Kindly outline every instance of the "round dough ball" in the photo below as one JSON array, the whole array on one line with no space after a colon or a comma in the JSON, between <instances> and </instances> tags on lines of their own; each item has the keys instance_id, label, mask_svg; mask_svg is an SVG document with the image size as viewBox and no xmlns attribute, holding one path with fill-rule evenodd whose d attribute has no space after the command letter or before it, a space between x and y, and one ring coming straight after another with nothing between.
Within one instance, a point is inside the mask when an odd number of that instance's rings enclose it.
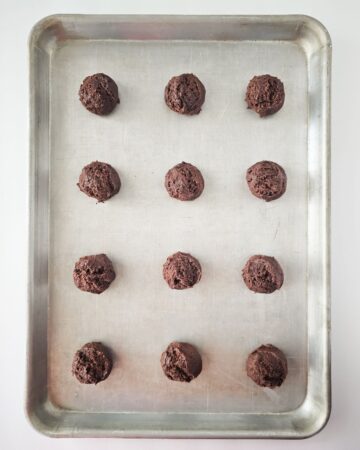
<instances>
[{"instance_id":1,"label":"round dough ball","mask_svg":"<svg viewBox=\"0 0 360 450\"><path fill-rule=\"evenodd\" d=\"M287 360L283 352L278 348L270 344L262 345L254 351L248 356L246 365L247 375L257 384L263 387L267 387L272 389L281 385L284 381L288 373Z\"/></svg>"},{"instance_id":2,"label":"round dough ball","mask_svg":"<svg viewBox=\"0 0 360 450\"><path fill-rule=\"evenodd\" d=\"M104 202L119 192L121 186L121 182L118 174L114 168L109 164L97 161L94 161L84 167L79 177L78 187L83 192L90 197L96 198L100 202Z\"/></svg>"},{"instance_id":3,"label":"round dough ball","mask_svg":"<svg viewBox=\"0 0 360 450\"><path fill-rule=\"evenodd\" d=\"M204 180L200 171L190 163L183 162L176 165L168 171L165 177L165 186L170 196L181 201L188 201L193 200L199 197L203 191L204 187Z\"/></svg>"},{"instance_id":4,"label":"round dough ball","mask_svg":"<svg viewBox=\"0 0 360 450\"><path fill-rule=\"evenodd\" d=\"M257 293L271 293L278 289L280 289L284 280L283 270L277 260L273 257L261 255L255 255L250 257L243 269L242 272L243 279L247 287L251 290Z\"/></svg>"},{"instance_id":5,"label":"round dough ball","mask_svg":"<svg viewBox=\"0 0 360 450\"><path fill-rule=\"evenodd\" d=\"M163 267L163 277L171 289L181 290L193 287L197 283L200 281L202 273L201 265L198 260L188 253L178 252L168 257Z\"/></svg>"},{"instance_id":6,"label":"round dough ball","mask_svg":"<svg viewBox=\"0 0 360 450\"><path fill-rule=\"evenodd\" d=\"M80 383L87 384L96 384L106 379L109 375L112 369L112 359L107 349L99 342L86 343L79 351L77 351L74 356L72 366L72 372Z\"/></svg>"},{"instance_id":7,"label":"round dough ball","mask_svg":"<svg viewBox=\"0 0 360 450\"><path fill-rule=\"evenodd\" d=\"M105 291L116 277L111 260L104 254L100 254L96 255L93 255L81 257L76 263L73 273L73 279L75 284L80 290L96 294L100 294Z\"/></svg>"},{"instance_id":8,"label":"round dough ball","mask_svg":"<svg viewBox=\"0 0 360 450\"><path fill-rule=\"evenodd\" d=\"M98 74L91 75L85 78L82 83L79 90L79 97L81 102L86 109L91 112L98 115L106 115L112 112L115 107L120 101L118 92L118 88L114 80L107 75L102 73L96 73Z\"/></svg>"},{"instance_id":9,"label":"round dough ball","mask_svg":"<svg viewBox=\"0 0 360 450\"><path fill-rule=\"evenodd\" d=\"M172 342L162 354L160 361L164 373L170 380L184 382L190 382L200 374L202 369L202 361L201 356L197 349L191 344L180 342Z\"/></svg>"},{"instance_id":10,"label":"round dough ball","mask_svg":"<svg viewBox=\"0 0 360 450\"><path fill-rule=\"evenodd\" d=\"M183 74L181 75L172 77L166 86L164 96L167 106L172 110L178 113L188 115L194 115L199 113L204 102L206 91L204 86L200 80L193 74Z\"/></svg>"},{"instance_id":11,"label":"round dough ball","mask_svg":"<svg viewBox=\"0 0 360 450\"><path fill-rule=\"evenodd\" d=\"M268 202L279 198L285 193L287 184L287 177L283 168L275 162L267 161L262 161L255 164L248 169L246 175L246 179L250 190L253 195Z\"/></svg>"},{"instance_id":12,"label":"round dough ball","mask_svg":"<svg viewBox=\"0 0 360 450\"><path fill-rule=\"evenodd\" d=\"M254 76L250 81L247 87L246 96L245 100L246 100L248 107L256 112L262 117L273 114L280 110L284 104L285 96L284 86L281 80L276 77L266 74L267 75Z\"/></svg>"}]
</instances>

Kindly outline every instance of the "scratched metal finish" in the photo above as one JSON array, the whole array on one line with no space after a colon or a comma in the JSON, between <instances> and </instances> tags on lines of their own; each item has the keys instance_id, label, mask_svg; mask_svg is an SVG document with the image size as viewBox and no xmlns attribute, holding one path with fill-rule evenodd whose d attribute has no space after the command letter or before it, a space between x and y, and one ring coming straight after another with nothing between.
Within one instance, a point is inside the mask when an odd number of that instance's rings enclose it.
<instances>
[{"instance_id":1,"label":"scratched metal finish","mask_svg":"<svg viewBox=\"0 0 360 450\"><path fill-rule=\"evenodd\" d=\"M54 16L35 26L30 43L32 92L32 195L31 199L29 380L28 413L35 426L47 434L65 436L303 437L317 431L329 415L328 339L328 217L327 180L328 140L327 120L329 49L328 35L317 22L302 16L266 17L182 17ZM274 343L288 356L289 374L283 386L277 390L261 389L246 376L245 365L247 354L262 343ZM110 378L96 386L80 385L70 373L73 354L84 342L100 340L113 350L114 366ZM183 117L168 110L163 99L164 86L173 75L192 71L204 82L207 92L202 112L196 117ZM189 384L171 382L164 377L159 362L161 353L172 339L195 343L204 358L202 375ZM72 268L79 256L105 252L113 261L118 278L100 297L78 291L72 282ZM247 82L254 74L275 74L285 83L286 99L282 111L263 120L247 109L244 99ZM101 71L111 76L119 86L121 103L109 117L92 116L80 103L76 94L84 76ZM75 183L83 166L94 160L109 162L118 170L123 184L119 195L101 205L81 194ZM244 174L249 166L265 158L283 165L289 179L285 196L267 204L249 194ZM251 293L241 280L241 269L250 255L259 253L275 256L284 269L285 281L282 289L270 295ZM163 185L166 170L181 161L191 162L203 172L206 190L195 202L181 202L170 199ZM202 263L203 280L191 290L172 292L162 278L161 269L167 256L179 250L192 253Z\"/></svg>"}]
</instances>

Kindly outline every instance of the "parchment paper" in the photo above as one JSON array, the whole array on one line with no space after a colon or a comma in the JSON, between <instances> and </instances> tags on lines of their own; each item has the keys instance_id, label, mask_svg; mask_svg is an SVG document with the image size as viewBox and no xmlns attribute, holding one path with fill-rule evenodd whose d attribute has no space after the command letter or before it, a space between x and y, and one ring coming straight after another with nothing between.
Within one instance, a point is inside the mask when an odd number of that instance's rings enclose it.
<instances>
[{"instance_id":1,"label":"parchment paper","mask_svg":"<svg viewBox=\"0 0 360 450\"><path fill-rule=\"evenodd\" d=\"M307 84L306 59L300 48L289 42L194 42L68 41L51 56L51 164L49 348L49 390L52 402L63 408L84 411L152 411L273 412L292 410L301 403L306 393L307 321L307 243ZM258 387L246 376L245 363L247 354L263 343L271 343L281 348L288 356L289 374L282 387L273 391ZM184 117L169 110L163 100L164 87L171 76L191 71L201 79L207 90L203 111L197 117ZM70 372L73 355L85 342L102 341L113 350L114 368L109 378L96 386L80 385ZM163 375L159 361L161 353L172 340L187 341L197 346L203 357L203 372L190 384L171 382ZM246 86L251 76L266 73L276 75L284 81L286 96L284 108L272 117L262 119L247 109L244 100ZM84 77L101 71L113 77L119 87L121 103L111 115L104 118L89 113L79 102L77 92ZM109 289L99 296L82 292L73 285L72 272L75 261L81 256L105 252L113 261L117 277ZM274 160L285 168L288 178L287 192L282 198L268 204L251 196L244 175L249 166L263 159ZM254 294L246 288L241 277L241 269L251 254L265 254L277 257L284 270L285 282L281 290L270 295ZM101 205L81 193L76 185L82 167L94 160L108 162L118 170L122 183L120 194ZM205 191L195 202L181 202L170 198L163 185L166 171L180 161L190 162L200 168L205 180ZM200 260L203 270L202 281L192 289L172 292L162 278L162 266L168 255L178 251L189 252Z\"/></svg>"}]
</instances>

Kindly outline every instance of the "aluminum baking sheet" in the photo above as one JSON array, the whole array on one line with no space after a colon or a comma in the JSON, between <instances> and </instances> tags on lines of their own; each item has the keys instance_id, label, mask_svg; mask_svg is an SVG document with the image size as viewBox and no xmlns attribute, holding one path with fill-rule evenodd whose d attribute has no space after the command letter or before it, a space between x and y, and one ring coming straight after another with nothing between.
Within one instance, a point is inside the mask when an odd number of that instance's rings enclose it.
<instances>
[{"instance_id":1,"label":"aluminum baking sheet","mask_svg":"<svg viewBox=\"0 0 360 450\"><path fill-rule=\"evenodd\" d=\"M304 16L220 17L51 16L35 26L30 41L31 67L31 141L30 302L28 377L28 414L36 429L53 436L260 437L305 437L318 431L325 423L330 412L329 343L328 215L329 131L328 125L330 42L326 30L315 20ZM281 388L273 390L259 388L246 376L245 365L247 354L263 343L274 343L288 355L289 375ZM72 354L86 342L98 340L113 349L114 367L109 379L95 387L79 384L71 374ZM164 86L173 75L192 71L204 82L207 92L203 110L197 117L186 117L170 112L163 100ZM171 382L163 375L159 361L161 353L173 339L195 343L204 358L201 376L189 384ZM246 85L253 74L273 73L285 82L286 100L281 112L263 120L247 109L244 100ZM114 263L117 278L106 292L99 296L79 291L72 282L72 269L79 256L106 252ZM121 103L108 118L88 113L79 102L77 93L84 76L98 72L109 74L119 86ZM282 164L288 176L287 192L281 199L267 204L250 195L244 178L247 167L265 158ZM107 161L118 170L122 183L120 194L102 205L79 192L76 183L82 167L93 160ZM240 272L248 257L257 253L276 256L285 271L283 288L272 295L254 294L245 287ZM163 186L165 171L180 161L191 162L202 171L206 187L200 198L191 203L171 200ZM171 291L162 278L162 266L167 256L179 250L191 253L200 260L203 270L202 281L191 290Z\"/></svg>"}]
</instances>

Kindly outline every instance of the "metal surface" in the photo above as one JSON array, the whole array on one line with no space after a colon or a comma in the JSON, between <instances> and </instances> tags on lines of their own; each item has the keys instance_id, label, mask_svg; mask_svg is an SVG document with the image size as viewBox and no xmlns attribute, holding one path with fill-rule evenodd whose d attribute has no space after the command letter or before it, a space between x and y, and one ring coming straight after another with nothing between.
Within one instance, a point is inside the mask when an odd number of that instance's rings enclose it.
<instances>
[{"instance_id":1,"label":"metal surface","mask_svg":"<svg viewBox=\"0 0 360 450\"><path fill-rule=\"evenodd\" d=\"M51 436L242 437L305 437L316 433L326 423L330 409L329 308L329 123L330 39L325 29L314 19L303 16L194 17L180 16L52 16L35 25L30 41L31 97L31 162L28 382L27 411L33 426ZM282 387L274 391L258 388L245 374L246 355L260 344L270 342L278 346L288 355L289 374ZM182 117L168 110L163 100L163 88L171 76L184 72L195 72L206 86L207 94L203 110L198 117ZM114 350L114 368L108 380L95 386L80 385L71 374L72 355L82 344L99 339ZM190 384L172 383L163 376L158 357L171 340L185 340L196 345L203 355L204 367L200 376ZM76 94L83 77L99 71L109 74L118 84L122 104L106 119L88 113L79 102ZM102 296L83 293L72 284L72 267L81 255L106 252L114 262L118 278ZM271 73L285 81L286 103L279 113L263 120L245 107L244 96L247 82L254 74ZM79 192L76 183L82 167L95 159L111 163L119 172L123 184L120 193L106 204L97 204ZM247 258L256 253L275 255L285 270L285 283L281 290L269 296L248 292L239 273ZM262 159L274 160L286 168L289 189L281 199L267 204L249 194L244 175L248 166ZM202 170L206 185L203 195L193 203L170 200L162 184L167 169L184 159ZM190 252L203 264L202 281L190 291L171 292L161 277L161 267L167 256L178 250Z\"/></svg>"}]
</instances>

